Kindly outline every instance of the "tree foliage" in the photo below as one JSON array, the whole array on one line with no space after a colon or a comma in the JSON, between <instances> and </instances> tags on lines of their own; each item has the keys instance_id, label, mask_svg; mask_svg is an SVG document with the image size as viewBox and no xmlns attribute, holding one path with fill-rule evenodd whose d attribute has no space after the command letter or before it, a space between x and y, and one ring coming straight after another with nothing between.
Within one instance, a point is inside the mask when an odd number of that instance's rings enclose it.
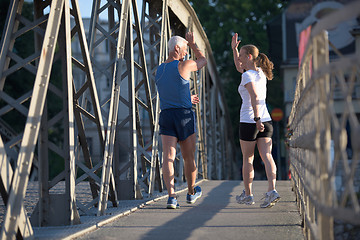
<instances>
[{"instance_id":1,"label":"tree foliage","mask_svg":"<svg viewBox=\"0 0 360 240\"><path fill-rule=\"evenodd\" d=\"M32 90L35 79L35 75L31 74L24 68L22 68L7 76L6 79L3 91L15 99ZM12 51L22 59L26 59L35 52L34 31L29 31L16 38ZM12 129L18 132L23 131L26 119L26 117L17 111L12 111L7 114L1 116L2 119L11 124ZM10 0L2 0L0 3L0 34L4 37L4 31L6 28L6 20L10 4ZM62 109L62 102L55 98L53 94L49 94L47 99L48 113L49 118L54 116ZM53 64L51 78L50 82L60 89L62 88L61 67L61 63L58 61ZM33 13L34 9L33 4L25 1L22 8L21 16L31 21L35 18ZM61 129L51 129L49 130L55 134L49 134L55 138L60 136ZM10 67L14 66L17 62L11 59L9 66ZM0 98L0 108L7 104ZM21 29L25 26L20 22L18 29ZM30 105L28 101L23 104L27 107ZM29 64L36 65L35 60ZM56 141L60 141L57 138Z\"/></svg>"},{"instance_id":2,"label":"tree foliage","mask_svg":"<svg viewBox=\"0 0 360 240\"><path fill-rule=\"evenodd\" d=\"M16 98L20 95L24 94L31 89L33 84L29 80L29 75L28 71L24 69L21 69L7 76L3 91L4 91L9 95L14 98ZM25 58L31 55L34 51L34 39L33 34L29 31L24 34L15 41L13 51L16 54L21 58ZM26 120L26 117L16 111L12 111L6 115L2 115L2 117L6 122L11 123L11 127L17 132L21 131ZM0 33L3 39L5 33L3 32L6 28L6 20L10 4L10 0L3 0L0 4ZM25 18L29 19L33 19L33 7L31 3L24 2L22 14ZM9 67L11 67L17 63L11 59ZM3 107L5 103L1 98L0 101L0 107ZM23 28L23 25L19 23L19 28Z\"/></svg>"},{"instance_id":3,"label":"tree foliage","mask_svg":"<svg viewBox=\"0 0 360 240\"><path fill-rule=\"evenodd\" d=\"M269 45L266 26L267 22L282 12L287 1L277 0L261 0L257 1L249 0L189 0L197 14L211 45L212 49L223 85L232 123L234 127L234 134L236 139L238 139L238 133L237 128L239 120L239 111L241 104L241 100L237 90L242 75L236 71L233 61L233 56L231 46L231 39L234 33L238 33L241 39L241 44L253 44L258 47L260 51L268 55ZM283 106L283 98L281 92L282 82L275 70L275 77L268 85L268 103L270 108Z\"/></svg>"}]
</instances>

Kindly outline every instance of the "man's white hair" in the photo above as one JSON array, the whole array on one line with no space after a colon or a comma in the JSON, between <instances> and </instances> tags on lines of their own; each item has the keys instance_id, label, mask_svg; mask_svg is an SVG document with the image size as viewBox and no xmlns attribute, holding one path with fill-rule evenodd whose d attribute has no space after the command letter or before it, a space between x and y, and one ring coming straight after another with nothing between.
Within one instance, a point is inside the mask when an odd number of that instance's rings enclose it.
<instances>
[{"instance_id":1,"label":"man's white hair","mask_svg":"<svg viewBox=\"0 0 360 240\"><path fill-rule=\"evenodd\" d=\"M173 36L173 38L172 36L168 42L169 53L170 52L171 52L175 51L175 47L177 44L180 48L187 45L188 43L189 42L185 39L179 36Z\"/></svg>"}]
</instances>

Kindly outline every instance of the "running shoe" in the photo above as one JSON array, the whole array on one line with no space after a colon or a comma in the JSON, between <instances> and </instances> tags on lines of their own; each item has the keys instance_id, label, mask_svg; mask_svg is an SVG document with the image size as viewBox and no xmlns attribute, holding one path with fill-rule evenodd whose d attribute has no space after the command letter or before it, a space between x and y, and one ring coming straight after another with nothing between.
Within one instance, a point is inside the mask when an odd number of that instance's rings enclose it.
<instances>
[{"instance_id":1,"label":"running shoe","mask_svg":"<svg viewBox=\"0 0 360 240\"><path fill-rule=\"evenodd\" d=\"M176 209L181 207L179 205L176 198L174 197L169 197L167 203L167 208L170 209Z\"/></svg>"},{"instance_id":2,"label":"running shoe","mask_svg":"<svg viewBox=\"0 0 360 240\"><path fill-rule=\"evenodd\" d=\"M246 195L245 192L245 190L242 190L244 191L240 194L242 195L238 195L236 196L236 200L238 203L242 202Z\"/></svg>"},{"instance_id":3,"label":"running shoe","mask_svg":"<svg viewBox=\"0 0 360 240\"><path fill-rule=\"evenodd\" d=\"M265 199L263 203L259 206L262 208L267 208L271 207L275 205L275 203L279 201L281 197L280 196L276 190L272 190L272 191L265 193L263 198L261 199Z\"/></svg>"},{"instance_id":4,"label":"running shoe","mask_svg":"<svg viewBox=\"0 0 360 240\"><path fill-rule=\"evenodd\" d=\"M202 196L202 191L200 187L201 186L196 186L194 189L194 195L187 194L187 199L186 197L187 203L192 204L196 202L196 200Z\"/></svg>"},{"instance_id":5,"label":"running shoe","mask_svg":"<svg viewBox=\"0 0 360 240\"><path fill-rule=\"evenodd\" d=\"M247 196L245 193L245 191L243 191L243 192L239 197L238 195L236 199L239 204L243 204L250 205L256 204L255 203L253 195L251 195Z\"/></svg>"}]
</instances>

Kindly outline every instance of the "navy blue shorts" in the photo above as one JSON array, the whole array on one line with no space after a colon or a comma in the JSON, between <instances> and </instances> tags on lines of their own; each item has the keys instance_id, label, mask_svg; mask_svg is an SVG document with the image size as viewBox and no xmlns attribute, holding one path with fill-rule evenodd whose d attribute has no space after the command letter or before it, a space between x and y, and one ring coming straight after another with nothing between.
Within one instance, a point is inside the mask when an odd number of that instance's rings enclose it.
<instances>
[{"instance_id":1,"label":"navy blue shorts","mask_svg":"<svg viewBox=\"0 0 360 240\"><path fill-rule=\"evenodd\" d=\"M260 132L256 127L256 123L248 123L240 122L239 132L239 136L240 140L249 141L256 141L256 139L261 138L267 137L271 138L273 134L273 128L272 121L267 121L269 122L263 122L265 128L263 132Z\"/></svg>"},{"instance_id":2,"label":"navy blue shorts","mask_svg":"<svg viewBox=\"0 0 360 240\"><path fill-rule=\"evenodd\" d=\"M188 137L196 132L196 128L195 115L194 111L192 109L176 108L166 109L161 111L159 120L160 130L159 134L162 135L172 136L176 137L180 141L184 141Z\"/></svg>"}]
</instances>

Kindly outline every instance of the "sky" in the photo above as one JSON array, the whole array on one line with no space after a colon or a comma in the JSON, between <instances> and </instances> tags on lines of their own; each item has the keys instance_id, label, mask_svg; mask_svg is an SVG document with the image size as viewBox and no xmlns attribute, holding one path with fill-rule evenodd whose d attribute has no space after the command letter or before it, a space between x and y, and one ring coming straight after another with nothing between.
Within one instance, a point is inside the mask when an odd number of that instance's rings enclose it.
<instances>
[{"instance_id":1,"label":"sky","mask_svg":"<svg viewBox=\"0 0 360 240\"><path fill-rule=\"evenodd\" d=\"M82 18L90 18L91 16L92 5L92 1L86 0L78 0L78 1L80 8Z\"/></svg>"},{"instance_id":2,"label":"sky","mask_svg":"<svg viewBox=\"0 0 360 240\"><path fill-rule=\"evenodd\" d=\"M84 18L89 18L91 17L91 13L93 2L92 0L78 0L78 2L80 7L81 17ZM137 0L138 6L138 10L140 11L141 9L143 0ZM104 12L101 16L100 14L100 18L107 18L107 14L105 13ZM101 5L99 6L103 6L106 1L107 0L101 0ZM28 2L33 2L33 0L24 0ZM67 1L71 2L70 0Z\"/></svg>"},{"instance_id":3,"label":"sky","mask_svg":"<svg viewBox=\"0 0 360 240\"><path fill-rule=\"evenodd\" d=\"M82 18L89 18L91 17L91 13L93 1L89 0L78 0L78 1L80 8ZM138 8L139 12L141 9L143 0L137 0ZM99 6L103 6L106 1L105 0L101 0L101 5ZM103 17L100 14L100 18L107 18L107 17L106 13Z\"/></svg>"}]
</instances>

